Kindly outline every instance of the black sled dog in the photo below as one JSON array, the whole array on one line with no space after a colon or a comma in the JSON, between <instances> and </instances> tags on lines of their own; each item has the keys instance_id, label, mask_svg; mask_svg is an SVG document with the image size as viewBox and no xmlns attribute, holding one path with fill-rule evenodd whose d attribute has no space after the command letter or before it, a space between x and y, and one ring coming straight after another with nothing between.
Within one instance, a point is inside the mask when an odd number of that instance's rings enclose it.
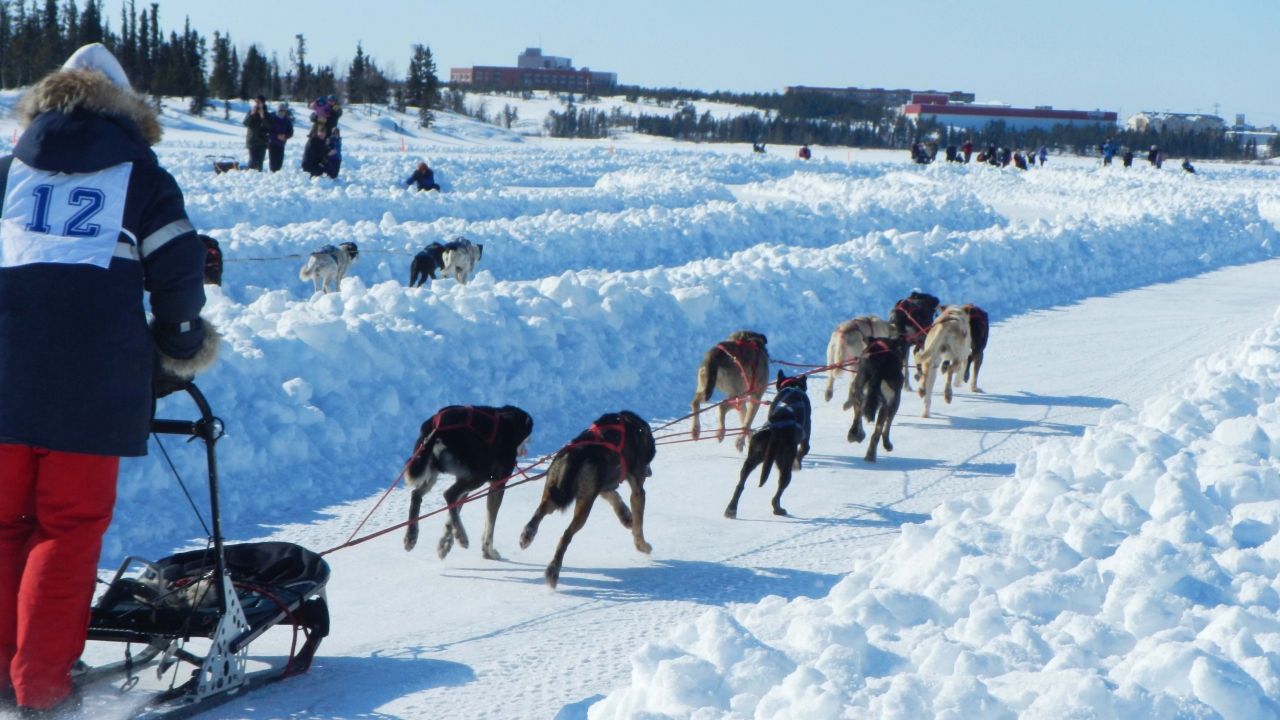
<instances>
[{"instance_id":1,"label":"black sled dog","mask_svg":"<svg viewBox=\"0 0 1280 720\"><path fill-rule=\"evenodd\" d=\"M446 503L451 506L464 496L485 484L504 480L514 472L518 457L523 456L533 428L533 419L524 411L516 407L448 406L424 423L406 474L406 483L412 490L404 547L408 551L416 546L419 530L417 521L423 496L430 491L441 473L453 474L456 482L442 493ZM494 484L486 498L488 512L482 540L482 552L485 559L502 559L493 547L493 533L497 515L503 498L503 486ZM469 547L468 537L461 522L459 507L450 508L437 551L441 560L447 555L455 540L464 548Z\"/></svg>"},{"instance_id":2,"label":"black sled dog","mask_svg":"<svg viewBox=\"0 0 1280 720\"><path fill-rule=\"evenodd\" d=\"M444 267L443 257L446 250L445 246L438 242L434 242L415 255L411 263L411 277L409 287L420 287L429 279L434 280L438 279L435 271Z\"/></svg>"},{"instance_id":3,"label":"black sled dog","mask_svg":"<svg viewBox=\"0 0 1280 720\"><path fill-rule=\"evenodd\" d=\"M983 392L978 387L978 375L984 359L984 353L989 337L989 321L988 314L983 310L975 305L969 305L969 312L971 349L964 368L963 380L970 383L970 392L979 393ZM970 382L970 370L971 366L973 371Z\"/></svg>"},{"instance_id":4,"label":"black sled dog","mask_svg":"<svg viewBox=\"0 0 1280 720\"><path fill-rule=\"evenodd\" d=\"M804 457L808 454L812 412L807 390L806 376L786 377L780 369L776 381L777 393L769 407L766 424L752 435L738 483L724 514L726 518L735 519L739 500L743 492L747 478L756 467L763 464L760 481L761 488L767 482L772 466L776 464L779 471L778 489L772 500L773 514L783 516L788 514L780 505L781 496L790 483L793 470L799 470Z\"/></svg>"},{"instance_id":5,"label":"black sled dog","mask_svg":"<svg viewBox=\"0 0 1280 720\"><path fill-rule=\"evenodd\" d=\"M940 299L929 294L913 291L908 298L900 300L889 313L888 321L910 346L914 347L917 354L923 349L925 340L940 303ZM909 378L904 378L906 390L911 390ZM904 353L903 363L905 373L908 360Z\"/></svg>"},{"instance_id":6,"label":"black sled dog","mask_svg":"<svg viewBox=\"0 0 1280 720\"><path fill-rule=\"evenodd\" d=\"M552 588L556 588L565 552L573 537L584 525L597 497L603 497L613 508L622 525L631 530L636 549L647 554L652 549L642 536L645 501L644 481L651 473L650 465L656 454L656 446L649 424L634 413L623 411L603 415L557 454L549 467L542 501L520 535L520 548L527 548L535 538L541 519L553 511L566 509L574 503L573 518L560 540L552 560L545 572L546 583ZM631 486L631 509L624 502L617 491L624 480Z\"/></svg>"},{"instance_id":7,"label":"black sled dog","mask_svg":"<svg viewBox=\"0 0 1280 720\"><path fill-rule=\"evenodd\" d=\"M853 422L847 436L848 442L859 443L866 438L862 423L863 419L876 424L864 460L868 462L876 462L877 444L882 442L885 451L893 451L890 435L891 425L899 407L905 379L902 362L907 353L907 341L900 335L895 334L889 338L872 339L859 358L859 371L851 385L844 409L854 408Z\"/></svg>"}]
</instances>

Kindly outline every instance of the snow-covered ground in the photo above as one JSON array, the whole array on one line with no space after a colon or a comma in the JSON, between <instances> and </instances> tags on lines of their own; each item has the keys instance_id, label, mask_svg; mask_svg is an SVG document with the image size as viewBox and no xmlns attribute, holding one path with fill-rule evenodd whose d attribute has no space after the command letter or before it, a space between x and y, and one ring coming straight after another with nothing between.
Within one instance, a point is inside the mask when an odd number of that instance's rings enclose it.
<instances>
[{"instance_id":1,"label":"snow-covered ground","mask_svg":"<svg viewBox=\"0 0 1280 720\"><path fill-rule=\"evenodd\" d=\"M458 547L441 563L429 542L406 554L395 535L331 555L334 629L310 675L217 711L220 717L578 718L662 712L677 717L821 717L808 700L875 717L968 717L1009 712L1036 718L1036 702L1066 703L1040 688L1096 683L1071 708L1109 697L1117 714L1177 707L1188 717L1231 716L1199 688L1262 672L1267 629L1242 650L1189 650L1142 676L1135 653L1210 640L1194 603L1217 598L1259 613L1243 564L1227 567L1237 502L1212 493L1193 538L1129 522L1156 511L1136 488L1126 525L1111 518L1098 439L1163 422L1161 414L1099 416L1118 402L1135 407L1191 373L1194 359L1238 347L1279 305L1280 173L1265 166L1205 165L1200 175L1108 168L1065 157L1030 173L981 167L914 167L903 154L820 148L811 164L793 159L791 149L688 145L632 135L597 142L538 139L443 113L431 132L384 108L352 108L344 118L344 168L338 181L306 179L295 171L302 145L290 144L286 173L213 175L207 156L242 156L241 103L230 119L188 117L177 100L167 105L161 158L183 187L193 222L221 242L227 262L223 288L210 288L206 313L227 335L222 362L200 382L228 429L219 451L227 532L236 539L276 536L322 550L344 540L403 465L422 422L446 403L519 404L534 416L533 454L552 452L602 412L629 408L656 422L685 413L701 353L736 329L764 331L774 358L819 364L832 327L855 314L881 313L914 288L987 308L996 321L980 396L965 392L926 422L909 396L895 426L896 450L871 467L843 440L849 418L835 403L817 408L812 458L784 498L793 518L770 516L764 490L749 489L735 523L721 517L741 459L727 443L663 446L653 469L646 532L655 552L639 556L608 514L597 511L568 552L560 592L546 590L541 572L567 519L552 516L528 551L514 541L540 495L536 484L509 491L497 527L498 563ZM1116 607L1068 607L1079 621L1050 617L1031 591L1094 568L1099 588L1136 571L1104 556L1124 538L1163 538L1200 563L1222 563L1221 576L1193 575L1220 594L1180 599L1187 612L1148 633L1126 626L1129 597L1165 598L1179 579L1127 592ZM198 539L199 527L158 454L124 464L116 522L108 535L102 566L114 567L125 554L159 555ZM425 244L462 234L486 248L472 285L407 288L409 256ZM344 240L359 242L362 258L336 295L316 295L297 276L302 254ZM430 161L446 193L407 194L402 183L420 158ZM977 559L939 569L936 587L909 574L947 556L946 541ZM374 529L402 520L406 498L397 492L369 522ZM175 444L169 448L184 478L200 478L200 458ZM1063 477L1061 519L1040 490L1048 471ZM161 415L181 417L191 411L178 399L161 402ZM288 652L284 636L254 646L263 655ZM463 512L475 536L483 514L471 506ZM9 141L14 122L0 111L0 141ZM1044 528L1020 521L1035 501ZM1244 533L1276 521L1261 511ZM432 518L422 528L428 541L443 523ZM1273 469L1255 483L1280 488Z\"/></svg>"}]
</instances>

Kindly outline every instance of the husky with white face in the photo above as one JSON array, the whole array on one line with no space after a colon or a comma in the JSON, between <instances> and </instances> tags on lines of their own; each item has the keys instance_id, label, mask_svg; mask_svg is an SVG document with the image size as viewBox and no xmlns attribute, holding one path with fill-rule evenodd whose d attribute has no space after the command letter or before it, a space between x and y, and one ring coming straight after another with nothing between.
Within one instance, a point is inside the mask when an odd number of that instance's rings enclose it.
<instances>
[{"instance_id":1,"label":"husky with white face","mask_svg":"<svg viewBox=\"0 0 1280 720\"><path fill-rule=\"evenodd\" d=\"M921 417L926 418L930 416L931 397L939 369L946 374L943 394L945 402L949 404L952 399L952 384L959 384L959 377L971 353L969 305L948 305L942 307L940 315L929 330L923 349L917 357L920 371L917 377L924 378L918 392L924 400Z\"/></svg>"},{"instance_id":2,"label":"husky with white face","mask_svg":"<svg viewBox=\"0 0 1280 720\"><path fill-rule=\"evenodd\" d=\"M358 260L359 251L355 243L347 242L336 246L326 246L320 250L311 254L299 274L300 280L312 280L315 286L315 292L330 292L330 288L337 290L343 277Z\"/></svg>"}]
</instances>

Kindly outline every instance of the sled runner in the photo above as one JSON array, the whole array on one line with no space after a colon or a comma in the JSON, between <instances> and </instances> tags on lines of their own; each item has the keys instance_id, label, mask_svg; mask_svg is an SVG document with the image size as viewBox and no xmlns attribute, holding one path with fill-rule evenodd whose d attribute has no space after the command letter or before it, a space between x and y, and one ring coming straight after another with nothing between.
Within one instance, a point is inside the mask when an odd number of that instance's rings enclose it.
<instances>
[{"instance_id":1,"label":"sled runner","mask_svg":"<svg viewBox=\"0 0 1280 720\"><path fill-rule=\"evenodd\" d=\"M167 688L153 695L134 711L132 718L175 720L194 716L262 686L306 672L322 639L328 634L329 620L324 588L329 578L329 566L318 554L284 541L224 545L221 530L215 444L222 434L222 426L197 388L189 382L184 388L202 413L198 421L154 420L152 432L201 439L206 446L211 510L210 543L206 549L184 552L153 562L128 556L92 610L88 640L126 644L124 661L82 670L77 679L81 686L123 680L122 693L138 684L140 670L154 666L158 678L172 677ZM286 664L249 673L247 646L272 627L283 624L292 626L295 640ZM185 649L193 637L211 641L203 656ZM184 664L194 668L187 677L180 673ZM296 648L299 631L305 638L301 648Z\"/></svg>"}]
</instances>

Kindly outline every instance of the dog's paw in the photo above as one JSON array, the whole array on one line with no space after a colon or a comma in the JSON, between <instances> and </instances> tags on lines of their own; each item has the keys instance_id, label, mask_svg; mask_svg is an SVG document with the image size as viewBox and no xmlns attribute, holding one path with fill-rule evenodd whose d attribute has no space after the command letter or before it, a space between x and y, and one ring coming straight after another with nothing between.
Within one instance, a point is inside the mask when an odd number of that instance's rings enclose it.
<instances>
[{"instance_id":1,"label":"dog's paw","mask_svg":"<svg viewBox=\"0 0 1280 720\"><path fill-rule=\"evenodd\" d=\"M459 546L464 549L469 549L469 539L465 531L460 525L454 529L454 538Z\"/></svg>"},{"instance_id":2,"label":"dog's paw","mask_svg":"<svg viewBox=\"0 0 1280 720\"><path fill-rule=\"evenodd\" d=\"M873 452L868 452L864 457L864 461L868 463L875 463L877 460L876 454Z\"/></svg>"},{"instance_id":3,"label":"dog's paw","mask_svg":"<svg viewBox=\"0 0 1280 720\"><path fill-rule=\"evenodd\" d=\"M977 394L982 394L985 392L981 389L976 387L971 386L970 389L971 392Z\"/></svg>"},{"instance_id":4,"label":"dog's paw","mask_svg":"<svg viewBox=\"0 0 1280 720\"><path fill-rule=\"evenodd\" d=\"M650 554L652 550L652 547L649 543L642 539L635 539L635 546L638 551L645 554Z\"/></svg>"},{"instance_id":5,"label":"dog's paw","mask_svg":"<svg viewBox=\"0 0 1280 720\"><path fill-rule=\"evenodd\" d=\"M453 538L450 534L446 534L439 541L437 549L438 557L443 560L448 554L452 548L453 544Z\"/></svg>"},{"instance_id":6,"label":"dog's paw","mask_svg":"<svg viewBox=\"0 0 1280 720\"><path fill-rule=\"evenodd\" d=\"M780 506L776 504L773 508L773 514L777 516L788 516L787 511Z\"/></svg>"},{"instance_id":7,"label":"dog's paw","mask_svg":"<svg viewBox=\"0 0 1280 720\"><path fill-rule=\"evenodd\" d=\"M833 396L833 390L829 389L824 392L824 402L830 402Z\"/></svg>"},{"instance_id":8,"label":"dog's paw","mask_svg":"<svg viewBox=\"0 0 1280 720\"><path fill-rule=\"evenodd\" d=\"M491 546L489 546L481 549L484 559L498 561L502 561L502 556Z\"/></svg>"},{"instance_id":9,"label":"dog's paw","mask_svg":"<svg viewBox=\"0 0 1280 720\"><path fill-rule=\"evenodd\" d=\"M729 505L724 512L724 517L728 519L736 519L736 515L737 509L735 505Z\"/></svg>"},{"instance_id":10,"label":"dog's paw","mask_svg":"<svg viewBox=\"0 0 1280 720\"><path fill-rule=\"evenodd\" d=\"M554 590L557 586L560 572L560 567L557 565L549 565L546 569L544 576L549 587Z\"/></svg>"},{"instance_id":11,"label":"dog's paw","mask_svg":"<svg viewBox=\"0 0 1280 720\"><path fill-rule=\"evenodd\" d=\"M740 435L735 442L735 448L739 453L743 452L746 445L747 439L746 435Z\"/></svg>"},{"instance_id":12,"label":"dog's paw","mask_svg":"<svg viewBox=\"0 0 1280 720\"><path fill-rule=\"evenodd\" d=\"M418 531L416 527L412 527L407 531L403 541L404 549L407 551L411 551L415 548L418 537Z\"/></svg>"},{"instance_id":13,"label":"dog's paw","mask_svg":"<svg viewBox=\"0 0 1280 720\"><path fill-rule=\"evenodd\" d=\"M798 471L802 470L802 461L800 457L797 457L793 463L793 470Z\"/></svg>"},{"instance_id":14,"label":"dog's paw","mask_svg":"<svg viewBox=\"0 0 1280 720\"><path fill-rule=\"evenodd\" d=\"M922 398L925 397L925 387L922 385L918 388L917 392L918 396Z\"/></svg>"},{"instance_id":15,"label":"dog's paw","mask_svg":"<svg viewBox=\"0 0 1280 720\"><path fill-rule=\"evenodd\" d=\"M629 529L633 528L633 518L630 511L624 508L623 511L618 513L618 517L620 522L624 528Z\"/></svg>"},{"instance_id":16,"label":"dog's paw","mask_svg":"<svg viewBox=\"0 0 1280 720\"><path fill-rule=\"evenodd\" d=\"M522 532L519 538L519 546L522 550L528 548L531 544L536 534L536 530L530 527L526 527Z\"/></svg>"},{"instance_id":17,"label":"dog's paw","mask_svg":"<svg viewBox=\"0 0 1280 720\"><path fill-rule=\"evenodd\" d=\"M885 439L883 442L883 446L886 451L893 452L894 448L893 444L889 440Z\"/></svg>"}]
</instances>

